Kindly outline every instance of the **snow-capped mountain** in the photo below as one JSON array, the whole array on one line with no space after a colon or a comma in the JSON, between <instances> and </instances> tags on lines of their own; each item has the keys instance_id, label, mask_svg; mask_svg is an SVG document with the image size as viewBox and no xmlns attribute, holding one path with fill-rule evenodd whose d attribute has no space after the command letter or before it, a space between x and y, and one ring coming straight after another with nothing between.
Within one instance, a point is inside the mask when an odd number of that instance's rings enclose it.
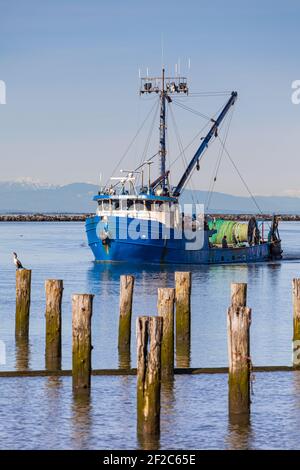
<instances>
[{"instance_id":1,"label":"snow-capped mountain","mask_svg":"<svg viewBox=\"0 0 300 470\"><path fill-rule=\"evenodd\" d=\"M92 201L92 196L98 193L98 186L90 183L74 183L61 186L49 184L27 178L22 178L18 180L5 182L0 182L0 213L31 212L58 212L62 213L73 212L77 213L86 212L90 213L95 211L96 207L96 203ZM212 196L210 206L207 212L216 213L257 213L257 209L249 197L234 196L227 194L215 192ZM300 214L300 198L288 196L257 196L256 200L261 209L265 213L283 213ZM204 203L207 199L207 191L195 191L192 198L190 190L185 190L182 197L183 202L191 203L193 199L199 203Z\"/></svg>"},{"instance_id":2,"label":"snow-capped mountain","mask_svg":"<svg viewBox=\"0 0 300 470\"><path fill-rule=\"evenodd\" d=\"M12 181L0 182L0 213L23 212L93 212L95 209L95 204L92 200L92 196L98 191L98 186L87 183L75 183L62 186L42 183L42 182L26 179Z\"/></svg>"},{"instance_id":3,"label":"snow-capped mountain","mask_svg":"<svg viewBox=\"0 0 300 470\"><path fill-rule=\"evenodd\" d=\"M56 189L60 187L60 186L42 182L40 180L36 180L29 177L20 177L15 180L9 181L0 182L0 192L11 191L11 190L16 191L28 191L44 189Z\"/></svg>"}]
</instances>

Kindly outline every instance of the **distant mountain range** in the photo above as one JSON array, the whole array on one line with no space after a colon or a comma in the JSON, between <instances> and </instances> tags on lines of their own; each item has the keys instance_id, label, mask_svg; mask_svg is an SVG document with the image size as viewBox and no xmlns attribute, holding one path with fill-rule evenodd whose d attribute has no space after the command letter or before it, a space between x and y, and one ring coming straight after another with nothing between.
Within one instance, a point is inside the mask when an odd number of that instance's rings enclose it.
<instances>
[{"instance_id":1,"label":"distant mountain range","mask_svg":"<svg viewBox=\"0 0 300 470\"><path fill-rule=\"evenodd\" d=\"M62 186L43 184L26 180L21 181L5 182L0 182L0 213L30 213L34 212L51 213L71 213L94 212L97 205L92 200L93 195L97 194L98 186L87 183L74 183ZM259 212L253 201L250 197L241 197L217 192L212 195L210 204L207 212L214 213L257 213ZM263 213L300 214L300 197L260 196L256 196L256 200ZM193 197L195 202L201 203L205 203L207 196L207 191L194 191L186 190L182 197L184 202L191 202Z\"/></svg>"}]
</instances>

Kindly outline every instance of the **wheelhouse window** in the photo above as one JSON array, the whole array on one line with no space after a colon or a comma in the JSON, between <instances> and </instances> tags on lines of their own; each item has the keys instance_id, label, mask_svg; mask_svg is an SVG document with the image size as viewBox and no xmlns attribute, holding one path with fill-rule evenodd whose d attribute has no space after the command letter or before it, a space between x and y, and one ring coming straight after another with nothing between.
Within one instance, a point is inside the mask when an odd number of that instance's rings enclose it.
<instances>
[{"instance_id":1,"label":"wheelhouse window","mask_svg":"<svg viewBox=\"0 0 300 470\"><path fill-rule=\"evenodd\" d=\"M145 203L145 208L147 211L151 211L152 209L152 205L153 205L152 201L150 201L146 200Z\"/></svg>"},{"instance_id":2,"label":"wheelhouse window","mask_svg":"<svg viewBox=\"0 0 300 470\"><path fill-rule=\"evenodd\" d=\"M103 200L102 203L102 208L104 211L108 211L111 210L111 204L110 200Z\"/></svg>"},{"instance_id":3,"label":"wheelhouse window","mask_svg":"<svg viewBox=\"0 0 300 470\"><path fill-rule=\"evenodd\" d=\"M145 210L144 209L144 202L137 200L135 202L135 209L137 212Z\"/></svg>"},{"instance_id":4,"label":"wheelhouse window","mask_svg":"<svg viewBox=\"0 0 300 470\"><path fill-rule=\"evenodd\" d=\"M127 199L127 210L134 209L134 201L131 199Z\"/></svg>"},{"instance_id":5,"label":"wheelhouse window","mask_svg":"<svg viewBox=\"0 0 300 470\"><path fill-rule=\"evenodd\" d=\"M159 211L162 212L169 212L170 208L170 203L165 201L161 201L157 202L157 203L159 207Z\"/></svg>"},{"instance_id":6,"label":"wheelhouse window","mask_svg":"<svg viewBox=\"0 0 300 470\"><path fill-rule=\"evenodd\" d=\"M118 210L120 206L119 201L120 200L113 200L112 203L112 209L114 210Z\"/></svg>"}]
</instances>

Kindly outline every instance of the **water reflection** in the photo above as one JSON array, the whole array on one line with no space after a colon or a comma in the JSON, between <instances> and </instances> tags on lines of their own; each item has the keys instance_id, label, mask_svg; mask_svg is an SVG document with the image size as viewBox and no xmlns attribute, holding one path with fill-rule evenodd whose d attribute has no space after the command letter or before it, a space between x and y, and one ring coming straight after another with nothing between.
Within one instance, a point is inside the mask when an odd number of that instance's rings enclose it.
<instances>
[{"instance_id":1,"label":"water reflection","mask_svg":"<svg viewBox=\"0 0 300 470\"><path fill-rule=\"evenodd\" d=\"M90 394L83 392L79 393L79 392L73 393L72 412L72 427L71 438L75 444L74 447L82 449L88 448L89 446L91 434L92 416L92 410Z\"/></svg>"},{"instance_id":2,"label":"water reflection","mask_svg":"<svg viewBox=\"0 0 300 470\"><path fill-rule=\"evenodd\" d=\"M299 370L295 370L295 372L293 372L293 382L292 380L293 388L294 404L296 411L297 409L299 413L300 411L300 372Z\"/></svg>"},{"instance_id":3,"label":"water reflection","mask_svg":"<svg viewBox=\"0 0 300 470\"><path fill-rule=\"evenodd\" d=\"M63 377L57 376L50 376L47 378L47 382L46 384L47 386L48 396L52 398L59 398L62 385L63 385L62 378Z\"/></svg>"},{"instance_id":4,"label":"water reflection","mask_svg":"<svg viewBox=\"0 0 300 470\"><path fill-rule=\"evenodd\" d=\"M160 287L174 287L174 275L175 271L181 271L187 269L185 265L150 265L123 263L98 263L92 262L87 272L88 285L98 289L101 285L101 292L105 294L109 294L114 286L115 282L119 282L120 275L128 274L138 276L140 287L148 293L150 289L149 280L153 286L158 280ZM217 283L214 285L226 285L231 282L249 282L253 280L261 283L265 274L267 283L270 277L274 285L277 285L280 278L279 273L282 271L283 262L269 262L267 263L256 263L229 265L189 265L188 270L192 272L194 281L201 284L206 284Z\"/></svg>"},{"instance_id":5,"label":"water reflection","mask_svg":"<svg viewBox=\"0 0 300 470\"><path fill-rule=\"evenodd\" d=\"M228 444L229 448L234 450L241 449L249 449L250 447L251 426L250 409L249 396L242 396L239 391L234 388L231 390L229 386L228 397ZM250 393L250 388L247 392Z\"/></svg>"},{"instance_id":6,"label":"water reflection","mask_svg":"<svg viewBox=\"0 0 300 470\"><path fill-rule=\"evenodd\" d=\"M270 282L274 289L278 287L280 279L280 275L282 268L282 262L269 262L267 263L253 263L245 266L247 270L247 277L245 282L251 283L256 287L266 284L269 288Z\"/></svg>"},{"instance_id":7,"label":"water reflection","mask_svg":"<svg viewBox=\"0 0 300 470\"><path fill-rule=\"evenodd\" d=\"M163 415L163 420L170 424L171 417L172 417L174 413L175 401L175 390L174 392L175 381L174 377L169 377L171 378L165 378L162 380L161 387L161 408Z\"/></svg>"},{"instance_id":8,"label":"water reflection","mask_svg":"<svg viewBox=\"0 0 300 470\"><path fill-rule=\"evenodd\" d=\"M15 358L16 362L15 367L17 371L22 371L31 369L30 368L29 364L30 362L30 344L27 338L16 337L15 342Z\"/></svg>"},{"instance_id":9,"label":"water reflection","mask_svg":"<svg viewBox=\"0 0 300 470\"><path fill-rule=\"evenodd\" d=\"M166 433L176 424L176 419L175 402L176 404L174 386L175 382L174 377L170 377L162 379L161 388L161 422L160 427L163 428ZM139 448L145 450L156 450L160 448L160 434L151 435L137 431L137 437Z\"/></svg>"},{"instance_id":10,"label":"water reflection","mask_svg":"<svg viewBox=\"0 0 300 470\"><path fill-rule=\"evenodd\" d=\"M176 364L177 368L188 368L190 367L191 357L191 345L190 336L183 341L180 341L176 340Z\"/></svg>"},{"instance_id":11,"label":"water reflection","mask_svg":"<svg viewBox=\"0 0 300 470\"><path fill-rule=\"evenodd\" d=\"M113 264L99 263L92 263L90 267L87 271L87 275L88 285L97 290L99 290L99 286L101 286L101 294L106 295L110 295L112 286L115 289L115 283L119 283L120 275L133 275L139 277L139 286L142 291L148 292L150 285L149 283L150 279L154 285L159 280L159 287L167 287L174 284L174 273L176 270L182 270L182 267L171 265L173 266L147 265L140 265L120 263Z\"/></svg>"},{"instance_id":12,"label":"water reflection","mask_svg":"<svg viewBox=\"0 0 300 470\"><path fill-rule=\"evenodd\" d=\"M149 287L149 280L154 281L159 280L160 286L163 287L171 287L174 283L174 272L186 269L186 266L180 265L150 265L123 263L91 263L90 267L87 271L87 277L90 285L99 287L99 281L101 281L101 291L103 286L102 282L108 283L109 286L112 281L119 281L120 276L125 274L136 275L139 277L141 285L148 291ZM194 274L202 272L206 273L210 270L216 269L220 269L220 266L191 265L187 268ZM225 266L224 268L229 268Z\"/></svg>"},{"instance_id":13,"label":"water reflection","mask_svg":"<svg viewBox=\"0 0 300 470\"><path fill-rule=\"evenodd\" d=\"M229 416L228 434L226 440L227 448L233 450L246 450L251 448L251 442L253 438L252 433L251 423L249 414L233 415Z\"/></svg>"}]
</instances>

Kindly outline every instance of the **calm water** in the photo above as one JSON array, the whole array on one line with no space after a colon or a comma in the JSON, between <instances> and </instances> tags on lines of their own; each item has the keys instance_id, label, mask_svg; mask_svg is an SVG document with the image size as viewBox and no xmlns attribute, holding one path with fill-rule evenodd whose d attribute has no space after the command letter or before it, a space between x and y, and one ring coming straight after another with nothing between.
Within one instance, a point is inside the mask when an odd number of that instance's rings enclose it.
<instances>
[{"instance_id":1,"label":"calm water","mask_svg":"<svg viewBox=\"0 0 300 470\"><path fill-rule=\"evenodd\" d=\"M119 361L117 347L119 274L131 273L136 276L134 316L156 313L156 288L173 285L174 271L183 267L111 266L95 265L85 240L84 226L80 223L0 223L0 339L6 343L7 362L0 370L44 368L44 280L48 278L60 278L64 280L63 321L63 369L71 369L71 293L95 293L93 320L93 368L118 368ZM135 377L93 377L90 402L73 401L70 378L1 378L0 411L0 448L136 448L145 444L137 442L135 430ZM193 267L191 367L227 366L226 323L226 310L229 303L231 281L248 282L248 304L252 309L251 344L252 360L255 365L289 365L291 361L292 316L291 289L291 278L300 276L300 223L281 223L281 231L286 259L282 262L241 266ZM300 375L296 373L276 373L272 374L257 374L252 408L251 425L244 426L232 425L227 418L227 379L226 375L208 376L177 376L173 389L163 391L162 428L160 443L149 444L166 448L300 448L299 428L300 416ZM29 346L15 344L14 324L15 271L11 257L11 251L16 251L25 266L32 269L32 300ZM132 335L132 365L135 366L135 339Z\"/></svg>"}]
</instances>

